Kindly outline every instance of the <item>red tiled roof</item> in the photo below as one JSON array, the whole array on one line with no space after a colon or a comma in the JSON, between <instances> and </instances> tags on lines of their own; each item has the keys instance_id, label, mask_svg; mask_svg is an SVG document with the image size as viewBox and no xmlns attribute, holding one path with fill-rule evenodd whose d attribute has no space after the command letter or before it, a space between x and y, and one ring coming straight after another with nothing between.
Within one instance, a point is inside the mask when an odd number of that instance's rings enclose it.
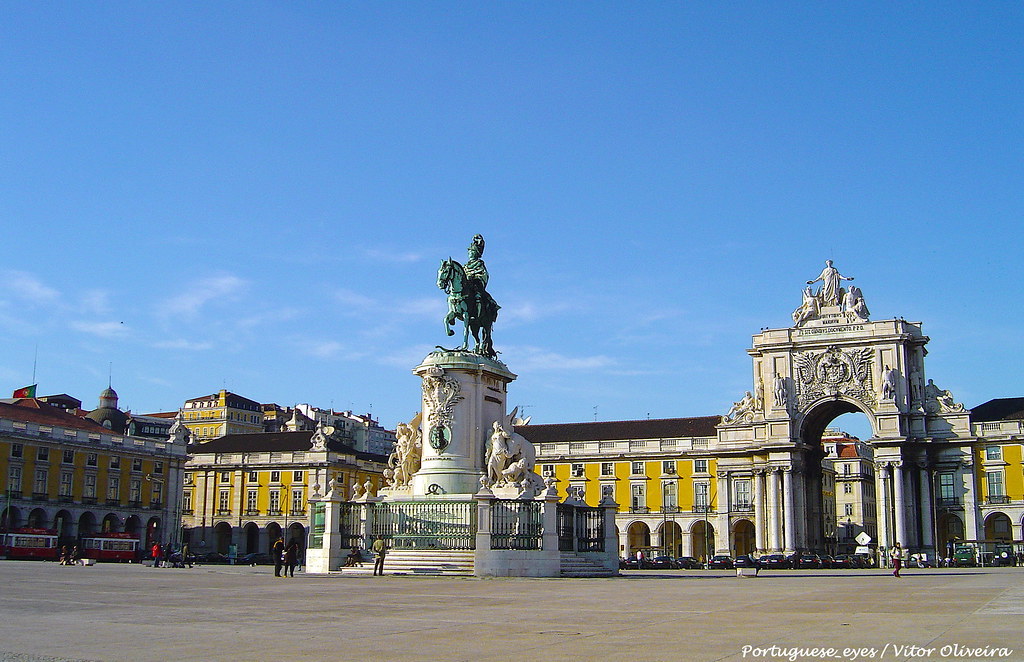
<instances>
[{"instance_id":1,"label":"red tiled roof","mask_svg":"<svg viewBox=\"0 0 1024 662\"><path fill-rule=\"evenodd\" d=\"M860 457L855 444L843 444L839 445L839 451L838 456L841 458L858 458Z\"/></svg>"},{"instance_id":2,"label":"red tiled roof","mask_svg":"<svg viewBox=\"0 0 1024 662\"><path fill-rule=\"evenodd\" d=\"M0 403L0 417L12 420L61 427L86 430L92 432L110 432L94 421L69 414L63 410L52 406L33 398L19 399L15 404Z\"/></svg>"},{"instance_id":3,"label":"red tiled roof","mask_svg":"<svg viewBox=\"0 0 1024 662\"><path fill-rule=\"evenodd\" d=\"M189 448L190 454L207 453L216 453L310 451L312 445L311 438L314 432L308 431L284 432L244 433L227 435L203 442L193 444ZM337 440L332 439L327 442L328 449L337 452L350 453L361 459L382 462L387 462L388 456L359 451Z\"/></svg>"},{"instance_id":4,"label":"red tiled roof","mask_svg":"<svg viewBox=\"0 0 1024 662\"><path fill-rule=\"evenodd\" d=\"M515 429L532 443L567 441L627 440L697 437L714 437L717 433L715 427L721 420L721 416L705 416L701 417L624 421L594 422L520 426Z\"/></svg>"},{"instance_id":5,"label":"red tiled roof","mask_svg":"<svg viewBox=\"0 0 1024 662\"><path fill-rule=\"evenodd\" d=\"M179 411L173 411L169 412L162 412L143 414L138 414L141 416L153 417L158 418L174 418L178 415Z\"/></svg>"}]
</instances>

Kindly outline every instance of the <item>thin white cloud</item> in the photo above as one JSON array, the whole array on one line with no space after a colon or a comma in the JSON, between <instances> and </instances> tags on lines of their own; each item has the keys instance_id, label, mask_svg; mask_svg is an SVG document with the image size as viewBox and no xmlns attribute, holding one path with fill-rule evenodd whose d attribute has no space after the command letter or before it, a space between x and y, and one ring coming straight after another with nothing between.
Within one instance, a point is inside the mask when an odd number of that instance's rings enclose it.
<instances>
[{"instance_id":1,"label":"thin white cloud","mask_svg":"<svg viewBox=\"0 0 1024 662\"><path fill-rule=\"evenodd\" d=\"M346 347L341 343L336 341L309 342L305 347L306 352L315 357L328 359L337 357Z\"/></svg>"},{"instance_id":2,"label":"thin white cloud","mask_svg":"<svg viewBox=\"0 0 1024 662\"><path fill-rule=\"evenodd\" d=\"M123 322L112 321L102 322L96 322L76 321L71 323L71 327L76 330L102 338L111 339L118 339L128 337L129 331Z\"/></svg>"},{"instance_id":3,"label":"thin white cloud","mask_svg":"<svg viewBox=\"0 0 1024 662\"><path fill-rule=\"evenodd\" d=\"M233 299L247 286L248 282L229 273L200 280L191 285L187 291L171 298L161 306L161 312L167 315L182 315L190 317L197 315L204 306L213 301L220 299Z\"/></svg>"},{"instance_id":4,"label":"thin white cloud","mask_svg":"<svg viewBox=\"0 0 1024 662\"><path fill-rule=\"evenodd\" d=\"M574 357L568 356L533 346L514 346L505 348L501 359L511 365L515 365L518 372L535 371L591 371L604 370L615 366L616 362L613 358L603 355L582 356Z\"/></svg>"},{"instance_id":5,"label":"thin white cloud","mask_svg":"<svg viewBox=\"0 0 1024 662\"><path fill-rule=\"evenodd\" d=\"M112 309L110 302L110 293L103 290L90 290L85 293L79 301L80 307L84 314L90 315L101 316L109 315Z\"/></svg>"},{"instance_id":6,"label":"thin white cloud","mask_svg":"<svg viewBox=\"0 0 1024 662\"><path fill-rule=\"evenodd\" d=\"M207 341L197 342L184 339L175 339L173 340L161 341L153 343L153 347L160 349L193 351L205 351L213 348L213 344Z\"/></svg>"},{"instance_id":7,"label":"thin white cloud","mask_svg":"<svg viewBox=\"0 0 1024 662\"><path fill-rule=\"evenodd\" d=\"M420 261L425 257L421 254L413 252L391 251L386 251L374 248L365 248L361 250L365 256L371 260L398 263L412 263Z\"/></svg>"},{"instance_id":8,"label":"thin white cloud","mask_svg":"<svg viewBox=\"0 0 1024 662\"><path fill-rule=\"evenodd\" d=\"M18 298L40 303L51 303L60 299L60 292L46 285L34 275L26 272L10 270L3 271L2 289Z\"/></svg>"}]
</instances>

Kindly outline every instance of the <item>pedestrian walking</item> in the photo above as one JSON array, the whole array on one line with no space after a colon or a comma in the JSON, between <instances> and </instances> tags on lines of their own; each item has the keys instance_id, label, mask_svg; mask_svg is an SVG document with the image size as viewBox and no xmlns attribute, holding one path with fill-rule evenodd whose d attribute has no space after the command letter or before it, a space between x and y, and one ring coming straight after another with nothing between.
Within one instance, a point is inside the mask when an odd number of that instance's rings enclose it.
<instances>
[{"instance_id":1,"label":"pedestrian walking","mask_svg":"<svg viewBox=\"0 0 1024 662\"><path fill-rule=\"evenodd\" d=\"M373 574L382 576L383 574L384 563L387 552L387 545L383 538L377 538L374 542L371 549L376 555Z\"/></svg>"},{"instance_id":2,"label":"pedestrian walking","mask_svg":"<svg viewBox=\"0 0 1024 662\"><path fill-rule=\"evenodd\" d=\"M283 538L279 537L277 541L273 544L271 551L271 555L273 559L275 568L275 576L280 578L283 563L284 547L284 543Z\"/></svg>"},{"instance_id":3,"label":"pedestrian walking","mask_svg":"<svg viewBox=\"0 0 1024 662\"><path fill-rule=\"evenodd\" d=\"M900 571L902 567L902 549L900 544L898 541L892 549L892 563L894 570L893 575L898 578L901 576Z\"/></svg>"},{"instance_id":4,"label":"pedestrian walking","mask_svg":"<svg viewBox=\"0 0 1024 662\"><path fill-rule=\"evenodd\" d=\"M181 550L181 554L182 562L183 566L186 565L190 568L194 566L191 557L189 544L186 542L183 546Z\"/></svg>"},{"instance_id":5,"label":"pedestrian walking","mask_svg":"<svg viewBox=\"0 0 1024 662\"><path fill-rule=\"evenodd\" d=\"M284 552L284 576L294 577L294 571L297 564L298 556L298 544L297 540L293 538L290 541Z\"/></svg>"},{"instance_id":6,"label":"pedestrian walking","mask_svg":"<svg viewBox=\"0 0 1024 662\"><path fill-rule=\"evenodd\" d=\"M160 567L161 559L161 547L159 543L154 543L151 548L151 552L153 559L153 567L156 568Z\"/></svg>"}]
</instances>

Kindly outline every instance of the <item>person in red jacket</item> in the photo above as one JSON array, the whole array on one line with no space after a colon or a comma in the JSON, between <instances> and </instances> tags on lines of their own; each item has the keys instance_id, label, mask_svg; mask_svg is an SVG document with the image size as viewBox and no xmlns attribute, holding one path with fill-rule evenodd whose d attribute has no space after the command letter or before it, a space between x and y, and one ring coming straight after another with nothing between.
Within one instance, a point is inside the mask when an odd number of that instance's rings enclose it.
<instances>
[{"instance_id":1,"label":"person in red jacket","mask_svg":"<svg viewBox=\"0 0 1024 662\"><path fill-rule=\"evenodd\" d=\"M153 567L160 567L161 559L162 561L161 547L159 543L154 543L151 549L153 560Z\"/></svg>"}]
</instances>

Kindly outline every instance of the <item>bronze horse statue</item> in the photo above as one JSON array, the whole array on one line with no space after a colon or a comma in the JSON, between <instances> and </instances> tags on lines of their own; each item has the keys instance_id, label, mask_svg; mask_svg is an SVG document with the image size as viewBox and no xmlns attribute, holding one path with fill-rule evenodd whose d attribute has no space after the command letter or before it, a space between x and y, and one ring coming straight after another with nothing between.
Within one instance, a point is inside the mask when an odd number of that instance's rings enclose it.
<instances>
[{"instance_id":1,"label":"bronze horse statue","mask_svg":"<svg viewBox=\"0 0 1024 662\"><path fill-rule=\"evenodd\" d=\"M497 358L492 343L492 327L500 307L482 285L468 277L463 266L451 258L442 261L438 270L437 279L437 286L447 294L448 312L444 319L445 329L448 336L456 335L453 327L457 320L464 322L464 340L462 346L457 350L468 351L468 339L471 331L476 343L474 352L489 358Z\"/></svg>"}]
</instances>

